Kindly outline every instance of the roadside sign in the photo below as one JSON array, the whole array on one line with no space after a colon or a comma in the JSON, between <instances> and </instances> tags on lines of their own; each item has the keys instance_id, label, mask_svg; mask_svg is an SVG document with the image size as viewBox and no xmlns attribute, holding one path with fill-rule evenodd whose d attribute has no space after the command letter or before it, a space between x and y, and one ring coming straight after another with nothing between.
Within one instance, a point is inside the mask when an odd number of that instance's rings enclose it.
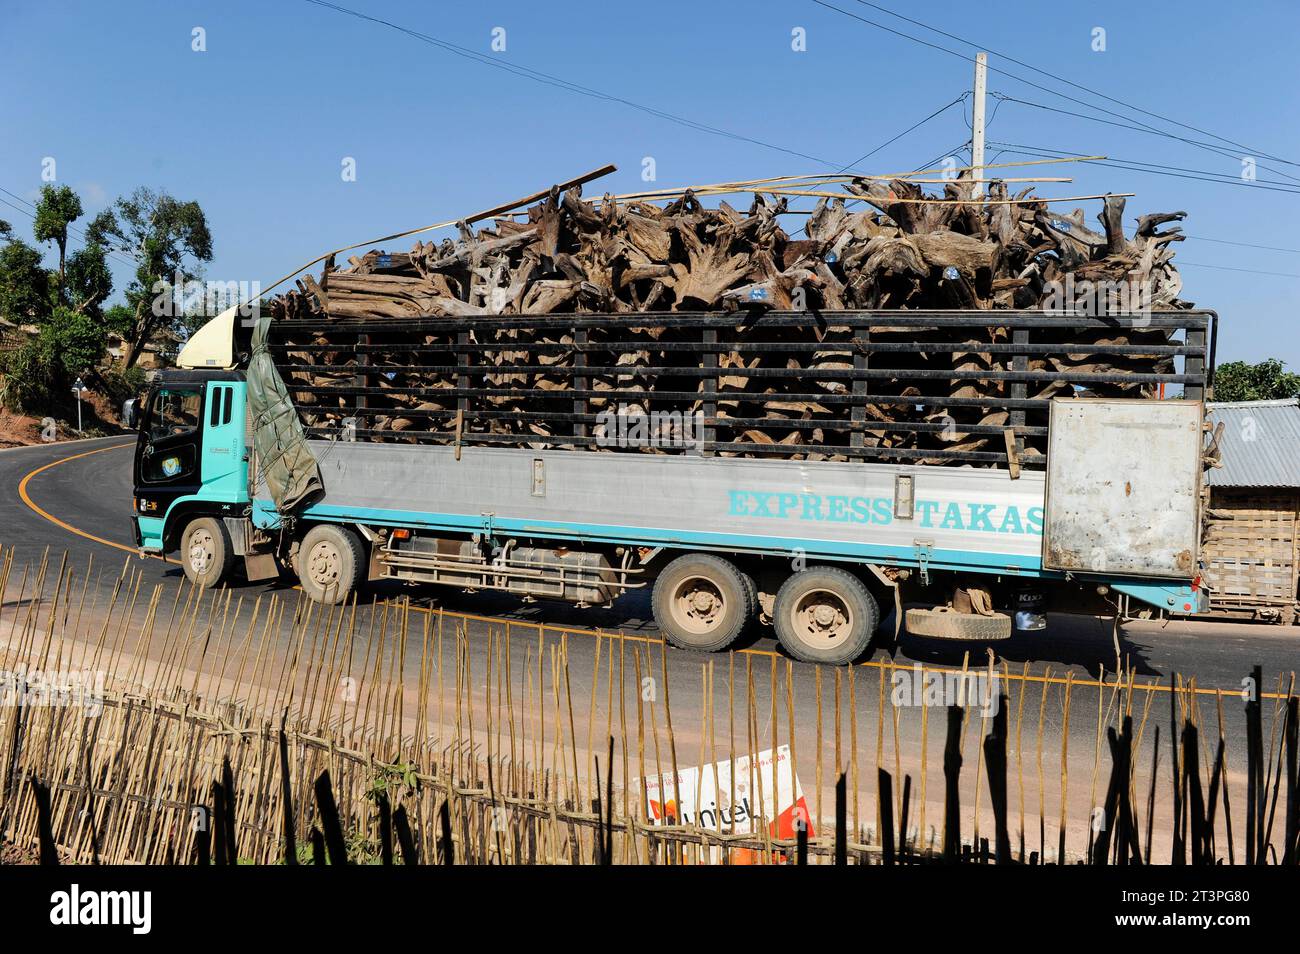
<instances>
[{"instance_id":1,"label":"roadside sign","mask_svg":"<svg viewBox=\"0 0 1300 954\"><path fill-rule=\"evenodd\" d=\"M758 753L757 757L741 756L734 761L728 760L679 770L675 786L672 773L647 778L644 783L649 812L647 821L656 825L693 825L725 832L756 833L759 817L766 822L772 838L796 838L796 821L802 818L807 825L810 839L814 834L807 804L792 763L788 746L779 746L774 761L771 749ZM635 794L640 797L641 779L634 781Z\"/></svg>"},{"instance_id":2,"label":"roadside sign","mask_svg":"<svg viewBox=\"0 0 1300 954\"><path fill-rule=\"evenodd\" d=\"M77 398L78 432L83 431L82 414L82 393L87 389L79 376L75 381L72 387L72 391Z\"/></svg>"}]
</instances>

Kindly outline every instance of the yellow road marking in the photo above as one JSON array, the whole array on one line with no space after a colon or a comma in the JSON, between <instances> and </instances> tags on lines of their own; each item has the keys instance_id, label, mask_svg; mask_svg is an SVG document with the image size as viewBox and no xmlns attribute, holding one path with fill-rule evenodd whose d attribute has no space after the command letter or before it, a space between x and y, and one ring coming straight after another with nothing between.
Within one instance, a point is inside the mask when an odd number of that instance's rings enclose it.
<instances>
[{"instance_id":1,"label":"yellow road marking","mask_svg":"<svg viewBox=\"0 0 1300 954\"><path fill-rule=\"evenodd\" d=\"M132 445L122 444L95 449L55 460L31 471L22 478L18 486L19 496L26 505L40 516L69 532L92 541L130 553L138 553L137 548L124 545L101 537L78 528L51 514L31 499L27 489L31 480L38 475L56 466L79 459Z\"/></svg>"},{"instance_id":2,"label":"yellow road marking","mask_svg":"<svg viewBox=\"0 0 1300 954\"><path fill-rule=\"evenodd\" d=\"M592 629L560 626L501 617L490 617L430 607L410 606L413 611L452 617L473 622L534 628L538 630L600 638L616 639L664 645L663 638L629 635L619 631L615 634ZM80 529L54 516L31 500L26 488L33 477L60 464L112 450L134 446L128 443L88 451L56 460L35 469L23 477L19 484L19 494L26 505L41 516L65 530L92 541L130 553L140 553L138 549L103 538ZM1070 685L1082 688L1115 687L1114 681L1105 683L1095 679L1077 679L1034 674L1006 673L995 667L1000 677L1013 681L1051 685ZM927 672L960 674L961 670L912 664L870 660L859 664L860 668L883 669L889 671L910 671L919 665ZM1179 691L1212 696L1222 693L1229 697L1242 694L1241 687L1221 689L1183 686ZM741 654L780 659L785 657L775 651L752 648L737 651ZM1139 683L1134 679L1133 688L1161 692L1172 691L1167 683ZM1261 692L1260 699L1285 699L1285 694ZM987 672L987 665L973 665L967 670L972 673ZM145 554L169 562L165 555Z\"/></svg>"}]
</instances>

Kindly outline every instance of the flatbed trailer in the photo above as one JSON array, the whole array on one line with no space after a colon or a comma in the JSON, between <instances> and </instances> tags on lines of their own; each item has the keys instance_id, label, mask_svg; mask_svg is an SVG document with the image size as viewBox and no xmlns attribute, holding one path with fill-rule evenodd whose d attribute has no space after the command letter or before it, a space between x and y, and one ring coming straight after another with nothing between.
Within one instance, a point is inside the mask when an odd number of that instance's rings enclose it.
<instances>
[{"instance_id":1,"label":"flatbed trailer","mask_svg":"<svg viewBox=\"0 0 1300 954\"><path fill-rule=\"evenodd\" d=\"M1004 639L1014 628L1042 629L1047 609L1192 615L1207 608L1198 570L1205 445L1203 403L1213 366L1214 313L1183 311L1099 318L1027 312L859 312L504 316L329 323L328 349L356 352L355 374L321 387L300 382L285 337L321 322L262 321L252 350L274 357L286 394L309 395L289 430L233 318L215 318L181 354L186 367L159 375L145 407L136 459L135 526L142 550L180 551L187 574L203 586L224 581L238 560L254 580L291 566L312 598L340 602L365 580L393 579L604 606L632 589L650 589L656 621L675 645L704 650L724 649L752 624L770 622L787 651L799 659L840 664L862 655L880 625L883 603L917 635L964 639ZM807 395L841 413L817 421L822 443L742 444L720 435L741 425L719 412L719 355L790 349L780 329L812 320L855 330L850 341L817 344L852 356L847 393ZM499 331L543 325L570 340L572 387L537 397L547 435L492 433L480 425L522 388L486 386L485 375L540 374L538 366L478 363ZM364 358L434 330L454 343L414 349L404 368L441 369L455 375L454 407L432 410L427 430L395 433L378 427L366 399L393 389ZM870 435L934 427L922 418L881 423L866 416L867 405L960 406L1008 410L1008 426L987 427L994 447L971 451L880 445ZM613 446L591 401L698 402L700 431L676 448ZM1166 373L1112 375L1029 367L1032 358L1061 353L1176 357L1183 365ZM661 354L674 353L671 366L617 367L621 327L671 327ZM1002 367L971 372L898 366L940 349L975 350L996 355ZM303 499L285 505L279 454L315 461L315 483ZM1005 395L958 398L925 391L927 381L1005 381ZM1136 328L1163 330L1167 344L1098 344L1099 332ZM699 383L679 393L629 385L628 378L669 375ZM926 334L912 346L872 342L872 330L888 326ZM1035 386L1049 380L1104 396L1041 398ZM283 438L270 455L258 453L256 436L277 415ZM1125 397L1135 387L1181 387L1178 401ZM312 410L324 406L347 414L345 428L317 426ZM971 343L971 329L1007 328L1006 341ZM786 380L782 398L800 397L796 380ZM761 369L771 379L809 373Z\"/></svg>"}]
</instances>

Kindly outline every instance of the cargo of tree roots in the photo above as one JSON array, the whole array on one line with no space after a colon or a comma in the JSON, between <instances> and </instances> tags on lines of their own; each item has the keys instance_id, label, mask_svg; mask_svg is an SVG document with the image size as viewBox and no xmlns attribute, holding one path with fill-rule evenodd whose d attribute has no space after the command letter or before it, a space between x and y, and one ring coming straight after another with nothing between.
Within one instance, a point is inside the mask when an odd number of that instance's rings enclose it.
<instances>
[{"instance_id":1,"label":"cargo of tree roots","mask_svg":"<svg viewBox=\"0 0 1300 954\"><path fill-rule=\"evenodd\" d=\"M310 278L271 302L270 351L312 438L671 453L691 449L712 455L997 465L1042 463L1050 399L1075 395L1143 398L1202 394L1210 317L1177 298L1182 284L1171 258L1183 212L1142 216L1131 239L1122 231L1123 197L1100 197L1099 229L1089 228L1082 210L1062 215L1027 189L1013 197L999 180L978 200L967 180L950 181L936 197L910 179L841 178L842 195L772 184L588 200L578 186L556 189L519 213L495 215L476 231L461 222L459 238L415 245L409 252L370 251ZM745 211L710 196L750 192Z\"/></svg>"}]
</instances>

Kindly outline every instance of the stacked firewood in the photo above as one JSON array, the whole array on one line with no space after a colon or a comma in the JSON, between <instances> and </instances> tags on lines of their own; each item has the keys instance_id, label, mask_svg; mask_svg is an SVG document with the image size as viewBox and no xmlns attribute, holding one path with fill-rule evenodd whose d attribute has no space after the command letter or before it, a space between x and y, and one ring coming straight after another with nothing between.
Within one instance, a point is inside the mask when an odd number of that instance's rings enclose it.
<instances>
[{"instance_id":1,"label":"stacked firewood","mask_svg":"<svg viewBox=\"0 0 1300 954\"><path fill-rule=\"evenodd\" d=\"M687 191L670 201L584 199L580 187L552 193L525 211L437 243L419 242L407 253L372 251L307 279L273 302L272 318L301 320L276 358L309 428L338 428L350 417L363 436L376 440L446 440L478 436L520 446L605 446L607 423L575 416L575 382L593 393L583 409L588 416L673 410L689 414L704 410L701 331L659 326L590 328L579 351L572 328L478 326L468 333L473 352L470 387L487 389L468 409L457 402L457 332L394 332L393 321L575 313L615 317L702 310L744 312L717 340L739 346L718 354L715 441L770 456L788 444L790 458L836 458L850 442L854 329L834 324L837 309L1037 309L1096 313L1098 288L1140 289L1144 308L1186 308L1170 245L1183 238L1178 229L1159 230L1183 212L1144 216L1131 240L1122 233L1123 198L1106 197L1097 232L1086 225L1082 210L1060 215L1026 190L1012 198L1003 182L993 182L987 201L972 201L968 182L950 182L940 200L908 180L845 182L843 198L821 198L810 214L791 212L788 196L756 192L747 211ZM1009 411L964 400L956 407L904 400L916 396L995 400L1013 396L1009 382L977 378L976 372L1011 368L1009 356L982 348L1012 341L1009 328L889 328L872 326L872 345L933 343L934 348L872 352L869 367L892 372L869 380L866 393L900 400L861 402L856 446L937 451L999 450L1003 439L962 428L1008 426ZM1024 369L1106 373L1112 380L1091 389L1102 396L1150 397L1152 385L1125 382L1131 372L1171 373L1170 356L1070 353L1069 344L1167 344L1167 330L1035 331L1035 343L1060 343L1061 353L1030 356ZM748 326L744 315L767 310L809 312L806 325ZM334 330L341 320L385 321L359 350L357 332ZM1075 393L1068 382L1030 381L1026 398ZM369 389L363 398L345 391L360 381ZM790 347L743 350L749 341ZM1038 453L1042 440L1029 440L1022 453ZM1032 412L1026 424L1046 423Z\"/></svg>"}]
</instances>

